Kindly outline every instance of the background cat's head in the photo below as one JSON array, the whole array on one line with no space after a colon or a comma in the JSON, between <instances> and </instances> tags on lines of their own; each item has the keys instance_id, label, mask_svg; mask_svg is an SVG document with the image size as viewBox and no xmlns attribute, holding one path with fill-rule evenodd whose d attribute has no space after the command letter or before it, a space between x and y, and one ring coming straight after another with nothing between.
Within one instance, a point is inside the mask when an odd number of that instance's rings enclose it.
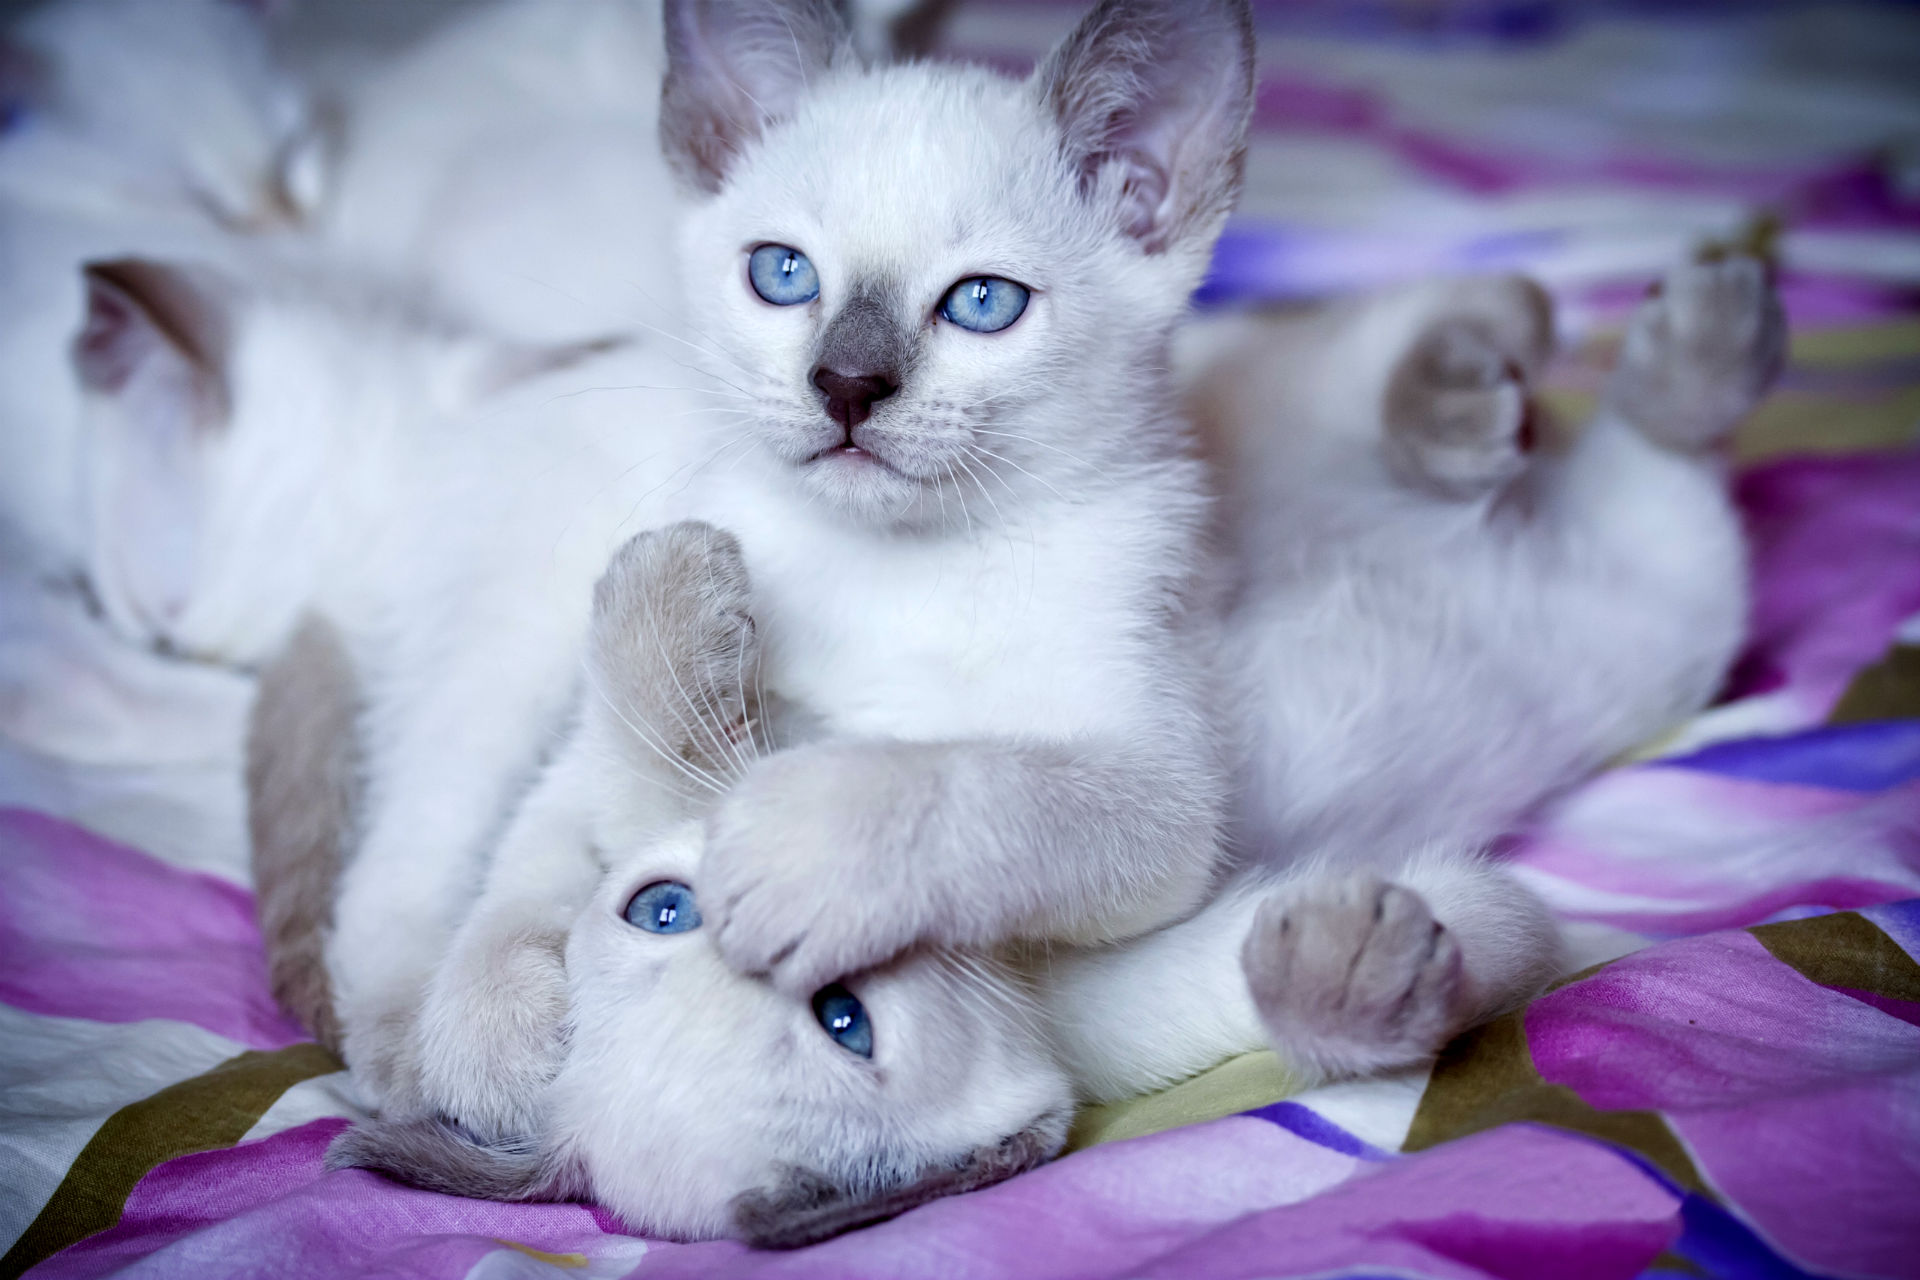
<instances>
[{"instance_id":1,"label":"background cat's head","mask_svg":"<svg viewBox=\"0 0 1920 1280\"><path fill-rule=\"evenodd\" d=\"M353 557L376 537L382 520L419 498L400 446L448 419L494 405L494 397L577 360L592 359L607 346L524 347L455 324L392 288L231 249L217 263L124 258L91 262L80 273L86 311L70 352L83 394L81 455L85 570L108 622L129 638L216 660L250 663L276 652L302 610L314 606L341 569L358 573Z\"/></svg>"},{"instance_id":2,"label":"background cat's head","mask_svg":"<svg viewBox=\"0 0 1920 1280\"><path fill-rule=\"evenodd\" d=\"M825 0L671 0L666 7L669 62L661 114L662 144L690 191L679 260L694 338L706 351L713 373L745 399L767 453L810 495L869 524L917 526L977 520L1032 486L1067 495L1089 475L1175 448L1168 412L1166 339L1206 269L1214 241L1238 191L1252 82L1252 33L1245 0L1105 0L1024 83L981 68L919 63L869 69L854 51L836 6Z\"/></svg>"}]
</instances>

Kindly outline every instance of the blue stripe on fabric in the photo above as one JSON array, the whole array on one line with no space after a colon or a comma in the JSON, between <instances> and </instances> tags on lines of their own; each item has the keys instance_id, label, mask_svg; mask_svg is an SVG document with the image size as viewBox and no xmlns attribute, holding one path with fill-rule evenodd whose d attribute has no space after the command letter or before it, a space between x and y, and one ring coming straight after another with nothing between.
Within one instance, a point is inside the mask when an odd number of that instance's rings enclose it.
<instances>
[{"instance_id":1,"label":"blue stripe on fabric","mask_svg":"<svg viewBox=\"0 0 1920 1280\"><path fill-rule=\"evenodd\" d=\"M1668 1251L1687 1261L1712 1280L1818 1280L1819 1273L1805 1271L1773 1250L1749 1227L1721 1205L1696 1193L1687 1193L1681 1205L1682 1233Z\"/></svg>"},{"instance_id":2,"label":"blue stripe on fabric","mask_svg":"<svg viewBox=\"0 0 1920 1280\"><path fill-rule=\"evenodd\" d=\"M1386 1161L1394 1158L1393 1154L1374 1147L1302 1104L1292 1101L1282 1101L1256 1110L1241 1113L1244 1117L1265 1120L1305 1140L1343 1155L1369 1161Z\"/></svg>"},{"instance_id":3,"label":"blue stripe on fabric","mask_svg":"<svg viewBox=\"0 0 1920 1280\"><path fill-rule=\"evenodd\" d=\"M1689 755L1660 760L1660 766L1685 768L1755 781L1816 786L1858 792L1881 791L1920 777L1920 720L1896 720L1823 727L1778 737L1754 738L1713 744Z\"/></svg>"}]
</instances>

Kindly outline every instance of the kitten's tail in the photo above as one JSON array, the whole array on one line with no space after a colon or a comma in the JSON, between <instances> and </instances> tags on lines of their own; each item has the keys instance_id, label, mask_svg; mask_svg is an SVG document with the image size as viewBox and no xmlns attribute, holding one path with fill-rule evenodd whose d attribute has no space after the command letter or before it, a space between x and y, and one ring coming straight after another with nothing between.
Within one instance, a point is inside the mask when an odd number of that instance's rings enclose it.
<instances>
[{"instance_id":1,"label":"kitten's tail","mask_svg":"<svg viewBox=\"0 0 1920 1280\"><path fill-rule=\"evenodd\" d=\"M340 1052L340 1036L325 959L337 882L355 839L361 789L356 732L358 685L349 655L337 630L323 618L308 614L278 657L263 671L249 724L246 751L247 814L257 906L274 998L331 1051Z\"/></svg>"}]
</instances>

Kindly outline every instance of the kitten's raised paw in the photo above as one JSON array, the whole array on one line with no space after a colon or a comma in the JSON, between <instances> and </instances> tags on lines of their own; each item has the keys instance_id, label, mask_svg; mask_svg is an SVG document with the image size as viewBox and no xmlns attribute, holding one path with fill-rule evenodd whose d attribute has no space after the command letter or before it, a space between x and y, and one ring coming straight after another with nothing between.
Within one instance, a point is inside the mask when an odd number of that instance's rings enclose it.
<instances>
[{"instance_id":1,"label":"kitten's raised paw","mask_svg":"<svg viewBox=\"0 0 1920 1280\"><path fill-rule=\"evenodd\" d=\"M1427 321L1393 369L1386 389L1384 446L1388 464L1402 481L1450 499L1468 499L1498 489L1520 473L1536 440L1530 381L1552 349L1552 310L1543 290L1521 277L1455 283L1440 311Z\"/></svg>"},{"instance_id":2,"label":"kitten's raised paw","mask_svg":"<svg viewBox=\"0 0 1920 1280\"><path fill-rule=\"evenodd\" d=\"M592 641L592 667L600 687L626 724L685 759L727 771L746 754L740 746L752 715L759 642L751 611L750 583L739 543L731 534L703 522L686 521L630 538L616 553L595 590Z\"/></svg>"},{"instance_id":3,"label":"kitten's raised paw","mask_svg":"<svg viewBox=\"0 0 1920 1280\"><path fill-rule=\"evenodd\" d=\"M888 751L865 744L817 744L765 757L708 815L706 844L697 885L712 943L731 967L798 995L808 994L827 982L885 961L916 942L944 943L927 871L902 854L910 845L913 815L926 809L925 797L894 786Z\"/></svg>"},{"instance_id":4,"label":"kitten's raised paw","mask_svg":"<svg viewBox=\"0 0 1920 1280\"><path fill-rule=\"evenodd\" d=\"M1360 878L1279 894L1260 908L1243 946L1242 965L1262 1021L1282 1057L1322 1077L1362 1074L1410 1064L1435 1052L1461 1023L1465 981L1459 947L1416 892L1381 880Z\"/></svg>"},{"instance_id":5,"label":"kitten's raised paw","mask_svg":"<svg viewBox=\"0 0 1920 1280\"><path fill-rule=\"evenodd\" d=\"M1684 266L1668 274L1632 317L1606 394L1609 407L1657 442L1688 450L1706 448L1721 442L1756 405L1778 375L1785 359L1787 330L1784 313L1763 265L1750 257L1731 256Z\"/></svg>"}]
</instances>

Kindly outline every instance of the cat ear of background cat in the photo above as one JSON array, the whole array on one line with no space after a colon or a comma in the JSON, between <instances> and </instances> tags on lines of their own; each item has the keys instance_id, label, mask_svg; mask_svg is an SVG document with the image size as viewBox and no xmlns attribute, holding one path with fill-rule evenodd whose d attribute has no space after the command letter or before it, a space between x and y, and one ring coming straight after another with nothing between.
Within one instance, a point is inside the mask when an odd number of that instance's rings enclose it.
<instances>
[{"instance_id":1,"label":"cat ear of background cat","mask_svg":"<svg viewBox=\"0 0 1920 1280\"><path fill-rule=\"evenodd\" d=\"M1105 0L1062 42L1035 73L1034 84L1058 120L1069 160L1077 166L1088 198L1114 203L1121 228L1151 254L1169 251L1208 252L1241 187L1254 81L1254 35L1247 0Z\"/></svg>"},{"instance_id":2,"label":"cat ear of background cat","mask_svg":"<svg viewBox=\"0 0 1920 1280\"><path fill-rule=\"evenodd\" d=\"M226 304L210 277L142 259L126 258L85 265L86 320L71 349L81 386L97 397L87 461L93 498L89 521L95 546L102 552L98 583L108 608L142 630L162 634L185 608L192 590L201 520L203 460L210 438L225 422L229 400L224 369L229 341Z\"/></svg>"}]
</instances>

